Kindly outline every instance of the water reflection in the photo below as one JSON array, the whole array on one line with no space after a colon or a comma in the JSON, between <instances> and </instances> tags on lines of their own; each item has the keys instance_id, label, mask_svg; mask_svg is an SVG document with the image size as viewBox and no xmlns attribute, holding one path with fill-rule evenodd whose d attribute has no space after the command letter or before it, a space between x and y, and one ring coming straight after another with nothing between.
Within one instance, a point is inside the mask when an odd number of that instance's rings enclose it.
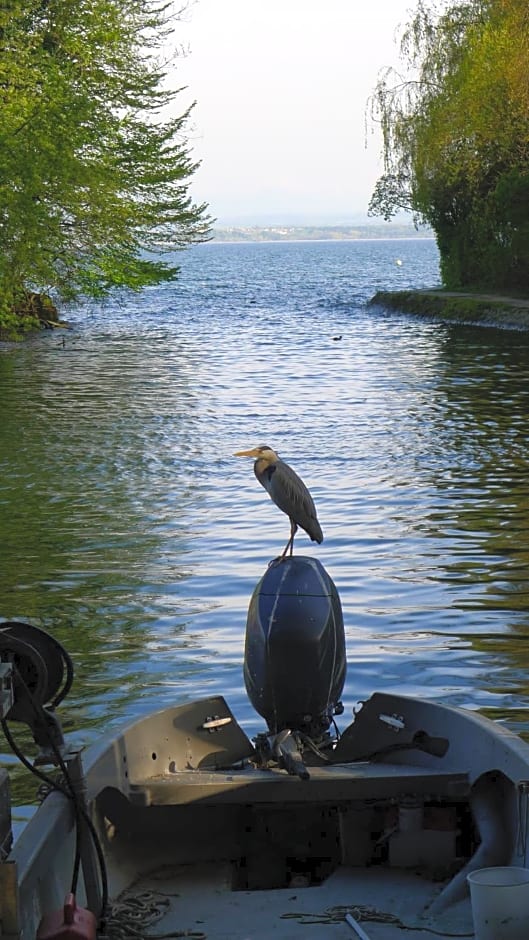
<instances>
[{"instance_id":1,"label":"water reflection","mask_svg":"<svg viewBox=\"0 0 529 940\"><path fill-rule=\"evenodd\" d=\"M189 465L200 460L201 448L196 416L198 408L194 384L201 365L176 344L170 364L156 356L154 348L128 338L86 335L73 367L69 356L55 355L50 343L35 343L0 360L2 386L7 392L2 401L2 495L0 515L3 536L0 608L4 617L26 619L49 630L73 652L78 664L78 699L72 694L69 701L71 719L87 733L101 721L102 703L107 717L121 715L141 694L145 644L161 625L169 648L191 645L184 632L190 612L179 594L179 585L190 577L189 552L196 530L205 489L199 473L189 474Z\"/></svg>"}]
</instances>

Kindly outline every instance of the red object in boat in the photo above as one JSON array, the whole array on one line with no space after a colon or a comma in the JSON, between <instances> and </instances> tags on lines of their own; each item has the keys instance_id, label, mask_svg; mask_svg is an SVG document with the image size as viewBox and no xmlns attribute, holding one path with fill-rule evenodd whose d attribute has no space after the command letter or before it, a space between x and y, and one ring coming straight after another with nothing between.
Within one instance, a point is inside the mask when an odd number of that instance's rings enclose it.
<instances>
[{"instance_id":1,"label":"red object in boat","mask_svg":"<svg viewBox=\"0 0 529 940\"><path fill-rule=\"evenodd\" d=\"M75 894L70 894L66 897L63 909L51 913L44 916L41 921L36 936L36 940L96 940L96 930L97 924L95 916L91 911L77 906Z\"/></svg>"}]
</instances>

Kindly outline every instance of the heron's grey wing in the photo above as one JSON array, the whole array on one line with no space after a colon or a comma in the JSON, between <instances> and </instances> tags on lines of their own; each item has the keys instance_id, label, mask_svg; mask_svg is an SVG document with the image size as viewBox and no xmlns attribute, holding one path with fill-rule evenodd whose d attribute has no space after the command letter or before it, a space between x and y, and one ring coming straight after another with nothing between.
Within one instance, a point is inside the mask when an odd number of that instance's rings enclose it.
<instances>
[{"instance_id":1,"label":"heron's grey wing","mask_svg":"<svg viewBox=\"0 0 529 940\"><path fill-rule=\"evenodd\" d=\"M282 511L290 517L293 521L307 532L312 540L321 542L324 538L319 524L313 499L308 489L301 479L289 465L280 460L271 468L267 489L271 498Z\"/></svg>"}]
</instances>

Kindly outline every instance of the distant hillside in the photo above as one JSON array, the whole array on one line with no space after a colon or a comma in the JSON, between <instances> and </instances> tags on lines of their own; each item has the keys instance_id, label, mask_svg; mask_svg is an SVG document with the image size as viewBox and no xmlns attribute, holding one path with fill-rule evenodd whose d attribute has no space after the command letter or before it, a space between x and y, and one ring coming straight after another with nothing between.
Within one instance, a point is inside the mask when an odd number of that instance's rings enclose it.
<instances>
[{"instance_id":1,"label":"distant hillside","mask_svg":"<svg viewBox=\"0 0 529 940\"><path fill-rule=\"evenodd\" d=\"M248 242L277 241L325 240L337 240L405 238L433 238L433 233L430 229L423 227L417 229L411 224L374 223L365 225L340 225L288 226L279 225L265 226L217 227L213 228L213 241Z\"/></svg>"}]
</instances>

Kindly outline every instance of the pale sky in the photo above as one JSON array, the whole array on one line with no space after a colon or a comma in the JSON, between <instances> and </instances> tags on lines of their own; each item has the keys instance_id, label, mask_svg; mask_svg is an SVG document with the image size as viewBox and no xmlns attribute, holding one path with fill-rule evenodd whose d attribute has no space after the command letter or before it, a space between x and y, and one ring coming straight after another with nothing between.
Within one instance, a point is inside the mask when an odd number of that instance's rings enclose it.
<instances>
[{"instance_id":1,"label":"pale sky","mask_svg":"<svg viewBox=\"0 0 529 940\"><path fill-rule=\"evenodd\" d=\"M414 0L195 0L177 27L176 38L190 49L187 57L176 61L176 82L189 88L177 98L180 106L196 99L188 137L194 158L202 161L190 190L197 202L207 201L219 224L302 221L346 222L366 213L373 187L382 171L380 138L366 122L366 104L383 66L398 64L398 28L410 20L416 5Z\"/></svg>"}]
</instances>

